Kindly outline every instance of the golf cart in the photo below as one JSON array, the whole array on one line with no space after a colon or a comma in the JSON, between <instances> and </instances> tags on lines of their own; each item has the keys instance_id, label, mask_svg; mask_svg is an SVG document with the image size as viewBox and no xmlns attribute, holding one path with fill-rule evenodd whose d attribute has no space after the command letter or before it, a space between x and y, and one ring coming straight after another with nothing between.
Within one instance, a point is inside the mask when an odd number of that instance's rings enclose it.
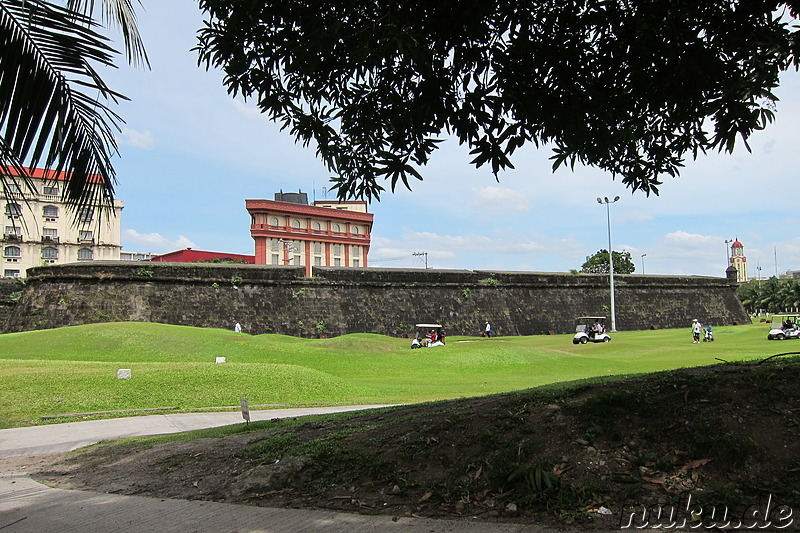
<instances>
[{"instance_id":1,"label":"golf cart","mask_svg":"<svg viewBox=\"0 0 800 533\"><path fill-rule=\"evenodd\" d=\"M572 340L573 344L585 344L589 342L609 342L612 338L606 333L605 326L605 321L606 317L594 317L588 316L586 317L578 317L576 320L576 332Z\"/></svg>"},{"instance_id":2,"label":"golf cart","mask_svg":"<svg viewBox=\"0 0 800 533\"><path fill-rule=\"evenodd\" d=\"M442 325L438 324L416 324L416 333L411 345L412 349L432 347L443 346L445 345L445 333Z\"/></svg>"},{"instance_id":3,"label":"golf cart","mask_svg":"<svg viewBox=\"0 0 800 533\"><path fill-rule=\"evenodd\" d=\"M800 338L800 326L798 326L798 322L800 319L800 314L784 314L782 315L773 315L769 333L767 337L770 340L774 340L795 339Z\"/></svg>"}]
</instances>

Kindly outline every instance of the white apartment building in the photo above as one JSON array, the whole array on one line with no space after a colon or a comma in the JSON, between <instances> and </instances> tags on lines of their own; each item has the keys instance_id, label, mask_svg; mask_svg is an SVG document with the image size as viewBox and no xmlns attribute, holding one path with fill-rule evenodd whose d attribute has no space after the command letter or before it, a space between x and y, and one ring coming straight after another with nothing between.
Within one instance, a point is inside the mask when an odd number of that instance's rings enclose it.
<instances>
[{"instance_id":1,"label":"white apartment building","mask_svg":"<svg viewBox=\"0 0 800 533\"><path fill-rule=\"evenodd\" d=\"M102 208L98 205L81 209L77 214L62 201L62 192L69 174L33 169L33 181L34 191L30 191L23 185L15 186L6 181L0 184L0 215L2 219L2 237L0 241L0 274L4 277L24 277L27 269L36 266L98 260L119 260L121 247L120 217L123 206L119 200L115 200L112 208ZM0 167L0 171L6 176L16 175L12 168Z\"/></svg>"}]
</instances>

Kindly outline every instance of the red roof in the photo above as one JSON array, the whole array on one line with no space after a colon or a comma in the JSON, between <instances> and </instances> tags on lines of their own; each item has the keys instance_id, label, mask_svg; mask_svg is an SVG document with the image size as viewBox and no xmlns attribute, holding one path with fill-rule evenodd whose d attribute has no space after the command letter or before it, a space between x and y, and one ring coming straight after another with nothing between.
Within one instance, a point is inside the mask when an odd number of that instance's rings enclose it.
<instances>
[{"instance_id":1,"label":"red roof","mask_svg":"<svg viewBox=\"0 0 800 533\"><path fill-rule=\"evenodd\" d=\"M210 261L215 259L224 260L230 260L236 262L241 262L247 264L255 264L255 256L251 255L233 254L229 253L204 251L187 248L188 249L175 251L153 257L150 261L157 262L187 262Z\"/></svg>"},{"instance_id":2,"label":"red roof","mask_svg":"<svg viewBox=\"0 0 800 533\"><path fill-rule=\"evenodd\" d=\"M738 241L738 238L737 240L733 242L732 247L736 247L743 248L743 244L742 243Z\"/></svg>"},{"instance_id":3,"label":"red roof","mask_svg":"<svg viewBox=\"0 0 800 533\"><path fill-rule=\"evenodd\" d=\"M58 172L48 169L37 168L31 169L27 167L23 167L28 171L29 175L33 178L52 180L66 181L71 178L71 173L63 171ZM4 166L0 165L0 170L4 175L21 177L21 174L12 166ZM103 180L101 175L97 174L90 174L89 177L91 182L96 183L102 183Z\"/></svg>"}]
</instances>

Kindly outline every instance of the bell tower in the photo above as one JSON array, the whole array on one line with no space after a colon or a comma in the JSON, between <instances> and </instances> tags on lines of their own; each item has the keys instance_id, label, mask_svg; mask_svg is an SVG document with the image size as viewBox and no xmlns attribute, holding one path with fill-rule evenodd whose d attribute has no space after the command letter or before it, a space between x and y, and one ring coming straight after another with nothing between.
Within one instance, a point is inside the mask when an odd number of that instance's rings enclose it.
<instances>
[{"instance_id":1,"label":"bell tower","mask_svg":"<svg viewBox=\"0 0 800 533\"><path fill-rule=\"evenodd\" d=\"M738 236L731 245L731 250L730 265L736 269L736 281L740 283L746 282L749 279L747 271L747 261L743 249L743 245L739 240L738 242Z\"/></svg>"}]
</instances>

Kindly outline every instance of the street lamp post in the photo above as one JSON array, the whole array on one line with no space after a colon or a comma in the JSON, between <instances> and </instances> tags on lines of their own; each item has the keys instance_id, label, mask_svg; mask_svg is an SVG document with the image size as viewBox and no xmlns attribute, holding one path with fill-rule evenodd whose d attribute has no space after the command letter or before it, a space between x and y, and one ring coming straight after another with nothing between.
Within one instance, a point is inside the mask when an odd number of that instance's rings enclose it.
<instances>
[{"instance_id":1,"label":"street lamp post","mask_svg":"<svg viewBox=\"0 0 800 533\"><path fill-rule=\"evenodd\" d=\"M424 257L425 267L425 269L428 269L428 253L426 252L414 252L413 251L412 256L419 256Z\"/></svg>"},{"instance_id":2,"label":"street lamp post","mask_svg":"<svg viewBox=\"0 0 800 533\"><path fill-rule=\"evenodd\" d=\"M607 211L608 240L610 287L610 303L611 325L611 331L616 332L615 303L614 276L612 240L611 237L610 210L610 204L617 202L621 198L617 195L612 201L607 197L601 198L597 198L598 203L606 205Z\"/></svg>"},{"instance_id":3,"label":"street lamp post","mask_svg":"<svg viewBox=\"0 0 800 533\"><path fill-rule=\"evenodd\" d=\"M646 274L645 273L645 262L644 258L645 258L647 254L646 253L641 255L642 267L642 275Z\"/></svg>"},{"instance_id":4,"label":"street lamp post","mask_svg":"<svg viewBox=\"0 0 800 533\"><path fill-rule=\"evenodd\" d=\"M730 249L728 245L729 243L733 243L734 241L733 239L727 240L727 239L724 241L726 245L726 252L727 264L726 268L731 265L730 264Z\"/></svg>"}]
</instances>

